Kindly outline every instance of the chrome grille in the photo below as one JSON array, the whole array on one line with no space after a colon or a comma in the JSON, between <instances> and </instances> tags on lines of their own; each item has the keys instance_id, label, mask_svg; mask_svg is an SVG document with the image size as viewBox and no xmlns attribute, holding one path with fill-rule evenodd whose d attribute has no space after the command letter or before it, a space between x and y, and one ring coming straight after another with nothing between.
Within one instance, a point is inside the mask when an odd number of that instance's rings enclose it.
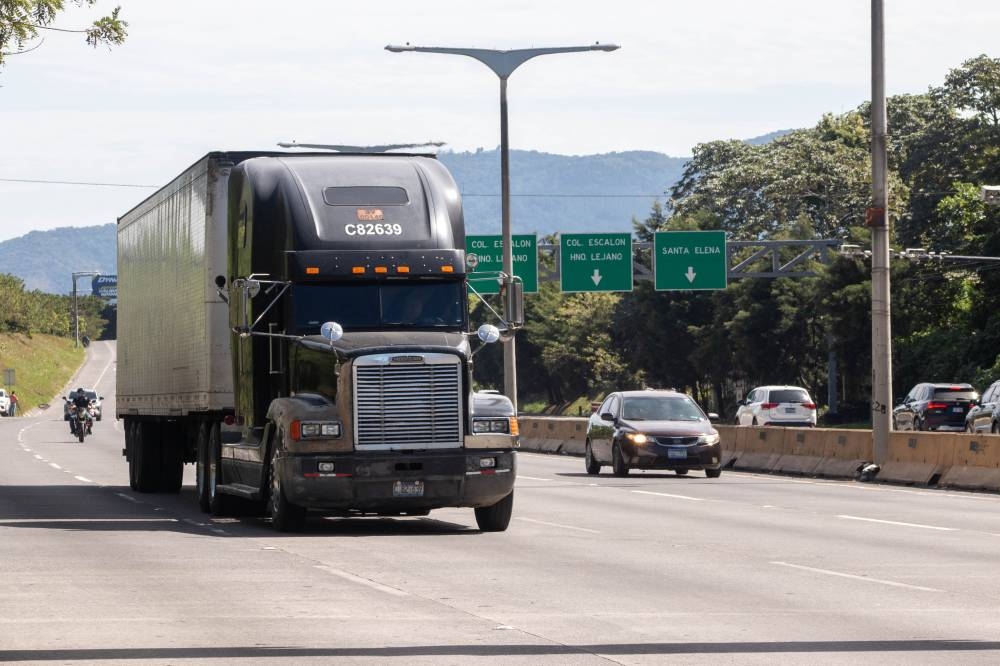
<instances>
[{"instance_id":1,"label":"chrome grille","mask_svg":"<svg viewBox=\"0 0 1000 666\"><path fill-rule=\"evenodd\" d=\"M412 449L458 447L462 446L462 418L461 363L457 357L443 354L425 354L423 363L392 364L389 356L364 357L356 362L354 372L356 393L355 412L355 444L359 447L390 449Z\"/></svg>"},{"instance_id":2,"label":"chrome grille","mask_svg":"<svg viewBox=\"0 0 1000 666\"><path fill-rule=\"evenodd\" d=\"M666 446L692 446L698 443L698 436L659 436L654 438L658 444Z\"/></svg>"}]
</instances>

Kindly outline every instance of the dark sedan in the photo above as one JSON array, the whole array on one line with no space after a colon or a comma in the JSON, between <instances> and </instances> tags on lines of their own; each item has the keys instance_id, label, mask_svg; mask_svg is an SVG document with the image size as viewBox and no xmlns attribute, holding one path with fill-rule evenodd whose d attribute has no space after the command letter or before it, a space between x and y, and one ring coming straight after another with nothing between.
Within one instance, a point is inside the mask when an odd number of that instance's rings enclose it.
<instances>
[{"instance_id":1,"label":"dark sedan","mask_svg":"<svg viewBox=\"0 0 1000 666\"><path fill-rule=\"evenodd\" d=\"M682 393L668 390L621 391L610 394L590 418L587 431L585 462L587 474L599 475L602 465L610 465L616 477L627 475L630 469L674 470L680 476L693 469L704 470L707 477L716 478L722 474L720 436L710 421L719 418L714 414L706 415L690 397Z\"/></svg>"},{"instance_id":2,"label":"dark sedan","mask_svg":"<svg viewBox=\"0 0 1000 666\"><path fill-rule=\"evenodd\" d=\"M1000 433L1000 381L994 381L982 395L978 404L973 405L966 416L966 431L974 433Z\"/></svg>"}]
</instances>

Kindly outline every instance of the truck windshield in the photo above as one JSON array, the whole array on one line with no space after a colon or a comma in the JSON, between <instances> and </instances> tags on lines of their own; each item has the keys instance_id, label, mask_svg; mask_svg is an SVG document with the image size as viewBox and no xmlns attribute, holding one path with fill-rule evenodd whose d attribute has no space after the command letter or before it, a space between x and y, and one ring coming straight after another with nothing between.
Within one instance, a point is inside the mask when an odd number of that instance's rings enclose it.
<instances>
[{"instance_id":1,"label":"truck windshield","mask_svg":"<svg viewBox=\"0 0 1000 666\"><path fill-rule=\"evenodd\" d=\"M315 333L325 321L336 321L346 330L376 330L401 327L459 329L465 326L465 287L462 281L424 281L400 283L296 284L292 294L294 324L298 333Z\"/></svg>"}]
</instances>

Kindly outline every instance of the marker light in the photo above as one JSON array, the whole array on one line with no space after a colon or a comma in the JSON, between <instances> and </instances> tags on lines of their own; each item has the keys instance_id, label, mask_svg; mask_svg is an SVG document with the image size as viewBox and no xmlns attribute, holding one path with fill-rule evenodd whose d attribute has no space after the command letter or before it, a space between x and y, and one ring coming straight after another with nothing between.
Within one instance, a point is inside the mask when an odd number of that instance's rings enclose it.
<instances>
[{"instance_id":1,"label":"marker light","mask_svg":"<svg viewBox=\"0 0 1000 666\"><path fill-rule=\"evenodd\" d=\"M307 275L318 275L320 272L318 267L307 267L305 271Z\"/></svg>"},{"instance_id":2,"label":"marker light","mask_svg":"<svg viewBox=\"0 0 1000 666\"><path fill-rule=\"evenodd\" d=\"M376 274L386 274L388 271L387 267L381 266L376 266L374 270Z\"/></svg>"},{"instance_id":3,"label":"marker light","mask_svg":"<svg viewBox=\"0 0 1000 666\"><path fill-rule=\"evenodd\" d=\"M450 273L454 272L454 267L449 265L441 267L441 271L446 273Z\"/></svg>"},{"instance_id":4,"label":"marker light","mask_svg":"<svg viewBox=\"0 0 1000 666\"><path fill-rule=\"evenodd\" d=\"M361 274L365 273L365 268L362 266L356 266L352 267L352 273L355 274Z\"/></svg>"},{"instance_id":5,"label":"marker light","mask_svg":"<svg viewBox=\"0 0 1000 666\"><path fill-rule=\"evenodd\" d=\"M396 269L398 273L409 273L410 270L408 266L400 266Z\"/></svg>"}]
</instances>

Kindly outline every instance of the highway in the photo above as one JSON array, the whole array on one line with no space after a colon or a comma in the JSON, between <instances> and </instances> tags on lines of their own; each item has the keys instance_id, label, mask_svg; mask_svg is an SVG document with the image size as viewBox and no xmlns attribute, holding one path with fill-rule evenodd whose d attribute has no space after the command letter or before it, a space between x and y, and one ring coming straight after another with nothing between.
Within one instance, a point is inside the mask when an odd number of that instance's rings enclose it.
<instances>
[{"instance_id":1,"label":"highway","mask_svg":"<svg viewBox=\"0 0 1000 666\"><path fill-rule=\"evenodd\" d=\"M626 478L586 476L581 459L520 453L514 517L507 533L479 533L471 509L444 509L424 518L312 519L303 535L276 534L263 518L212 518L198 511L190 465L180 495L142 495L129 489L120 423L114 420L114 343L98 342L88 348L88 361L73 384L96 387L105 397L104 418L84 444L71 439L59 405L37 416L0 421L0 662L55 663L315 663L686 664L1000 664L1000 496L725 471L720 479L634 471Z\"/></svg>"}]
</instances>

